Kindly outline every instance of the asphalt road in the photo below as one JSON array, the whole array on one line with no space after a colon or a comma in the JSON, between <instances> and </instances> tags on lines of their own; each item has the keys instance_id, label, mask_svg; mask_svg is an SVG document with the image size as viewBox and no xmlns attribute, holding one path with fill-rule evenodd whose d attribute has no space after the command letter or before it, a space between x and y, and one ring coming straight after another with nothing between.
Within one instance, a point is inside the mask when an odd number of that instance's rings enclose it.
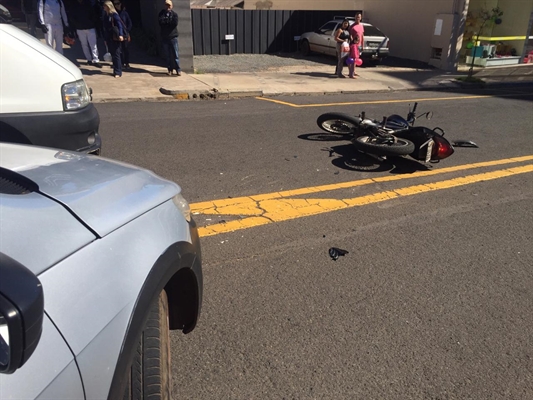
<instances>
[{"instance_id":1,"label":"asphalt road","mask_svg":"<svg viewBox=\"0 0 533 400\"><path fill-rule=\"evenodd\" d=\"M242 229L202 238L205 280L203 313L196 330L188 335L172 333L173 381L177 398L196 399L317 399L533 399L533 97L516 88L494 92L464 93L409 92L335 96L279 98L279 103L262 99L164 103L99 104L104 156L143 166L180 184L202 228L242 220ZM359 171L348 141L321 134L315 123L317 116L330 110L379 117L393 113L407 114L408 103L421 98L418 111L434 111L433 119L422 123L443 128L450 140L467 139L476 142L480 148L458 148L452 157L428 168L417 162L399 159L374 171ZM202 204L225 199L243 209L232 214L198 213ZM247 223L255 216L250 200L280 218L260 226ZM332 262L327 250L333 246L350 252ZM328 205L349 198L353 205L328 212ZM281 193L302 188L302 193Z\"/></svg>"}]
</instances>

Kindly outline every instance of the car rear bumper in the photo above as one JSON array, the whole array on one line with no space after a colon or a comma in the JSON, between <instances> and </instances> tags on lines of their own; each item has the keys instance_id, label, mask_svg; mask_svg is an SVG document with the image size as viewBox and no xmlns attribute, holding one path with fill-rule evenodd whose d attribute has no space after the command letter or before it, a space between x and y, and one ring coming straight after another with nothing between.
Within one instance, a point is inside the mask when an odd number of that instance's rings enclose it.
<instances>
[{"instance_id":1,"label":"car rear bumper","mask_svg":"<svg viewBox=\"0 0 533 400\"><path fill-rule=\"evenodd\" d=\"M377 60L382 59L388 56L389 55L389 51L387 48L386 50L382 49L371 49L367 48L362 51L361 56L363 58L368 59L372 59Z\"/></svg>"}]
</instances>

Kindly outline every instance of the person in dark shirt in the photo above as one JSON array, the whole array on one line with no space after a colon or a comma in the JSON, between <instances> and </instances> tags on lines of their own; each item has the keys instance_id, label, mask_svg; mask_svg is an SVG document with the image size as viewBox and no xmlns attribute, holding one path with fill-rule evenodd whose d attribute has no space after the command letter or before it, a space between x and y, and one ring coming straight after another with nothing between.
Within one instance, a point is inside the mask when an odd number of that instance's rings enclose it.
<instances>
[{"instance_id":1,"label":"person in dark shirt","mask_svg":"<svg viewBox=\"0 0 533 400\"><path fill-rule=\"evenodd\" d=\"M129 49L130 35L132 27L132 21L128 13L123 5L120 0L114 0L114 5L124 26L125 30L125 39L121 43L122 61L124 69L130 69L129 60L130 60L129 53Z\"/></svg>"},{"instance_id":2,"label":"person in dark shirt","mask_svg":"<svg viewBox=\"0 0 533 400\"><path fill-rule=\"evenodd\" d=\"M27 26L29 30L29 32L32 36L36 37L36 30L38 18L38 0L21 0L21 8L23 13L25 14Z\"/></svg>"},{"instance_id":3,"label":"person in dark shirt","mask_svg":"<svg viewBox=\"0 0 533 400\"><path fill-rule=\"evenodd\" d=\"M177 28L178 24L178 15L172 10L173 4L171 0L165 0L165 9L159 13L158 19L161 30L161 35L163 50L167 60L167 65L168 75L172 75L173 70L176 70L176 75L181 76L181 69L179 63L178 38L178 32Z\"/></svg>"},{"instance_id":4,"label":"person in dark shirt","mask_svg":"<svg viewBox=\"0 0 533 400\"><path fill-rule=\"evenodd\" d=\"M116 78L120 78L122 74L121 48L120 43L124 40L125 32L119 16L112 2L108 0L103 3L103 8L106 13L106 17L104 18L103 25L104 38L106 42L108 49L112 56L113 68L113 76Z\"/></svg>"},{"instance_id":5,"label":"person in dark shirt","mask_svg":"<svg viewBox=\"0 0 533 400\"><path fill-rule=\"evenodd\" d=\"M88 64L91 65L99 66L99 55L97 45L97 41L96 28L99 22L99 16L97 15L95 7L91 0L75 0L71 5L68 12L71 23L75 29Z\"/></svg>"}]
</instances>

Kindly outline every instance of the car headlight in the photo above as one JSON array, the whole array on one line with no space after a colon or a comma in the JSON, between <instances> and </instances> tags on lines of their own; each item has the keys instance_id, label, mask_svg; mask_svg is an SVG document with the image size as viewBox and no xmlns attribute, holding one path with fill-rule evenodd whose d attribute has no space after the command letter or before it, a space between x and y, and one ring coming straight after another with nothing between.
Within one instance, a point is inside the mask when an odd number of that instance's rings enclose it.
<instances>
[{"instance_id":1,"label":"car headlight","mask_svg":"<svg viewBox=\"0 0 533 400\"><path fill-rule=\"evenodd\" d=\"M184 217L189 223L191 220L191 211L190 207L188 203L183 197L181 194L176 194L172 199L173 202Z\"/></svg>"},{"instance_id":2,"label":"car headlight","mask_svg":"<svg viewBox=\"0 0 533 400\"><path fill-rule=\"evenodd\" d=\"M86 107L90 102L90 93L85 81L82 79L74 82L67 83L62 86L62 95L64 110L67 111L80 109Z\"/></svg>"}]
</instances>

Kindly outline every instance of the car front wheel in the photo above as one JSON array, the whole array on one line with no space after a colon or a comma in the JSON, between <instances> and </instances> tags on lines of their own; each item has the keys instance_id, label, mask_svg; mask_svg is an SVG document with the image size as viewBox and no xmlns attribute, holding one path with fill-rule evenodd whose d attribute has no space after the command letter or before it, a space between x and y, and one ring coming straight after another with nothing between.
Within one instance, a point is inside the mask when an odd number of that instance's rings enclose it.
<instances>
[{"instance_id":1,"label":"car front wheel","mask_svg":"<svg viewBox=\"0 0 533 400\"><path fill-rule=\"evenodd\" d=\"M168 301L166 293L163 289L158 299L151 307L148 318L139 341L132 365L123 399L127 400L172 400L170 337L169 333L168 306Z\"/></svg>"}]
</instances>

